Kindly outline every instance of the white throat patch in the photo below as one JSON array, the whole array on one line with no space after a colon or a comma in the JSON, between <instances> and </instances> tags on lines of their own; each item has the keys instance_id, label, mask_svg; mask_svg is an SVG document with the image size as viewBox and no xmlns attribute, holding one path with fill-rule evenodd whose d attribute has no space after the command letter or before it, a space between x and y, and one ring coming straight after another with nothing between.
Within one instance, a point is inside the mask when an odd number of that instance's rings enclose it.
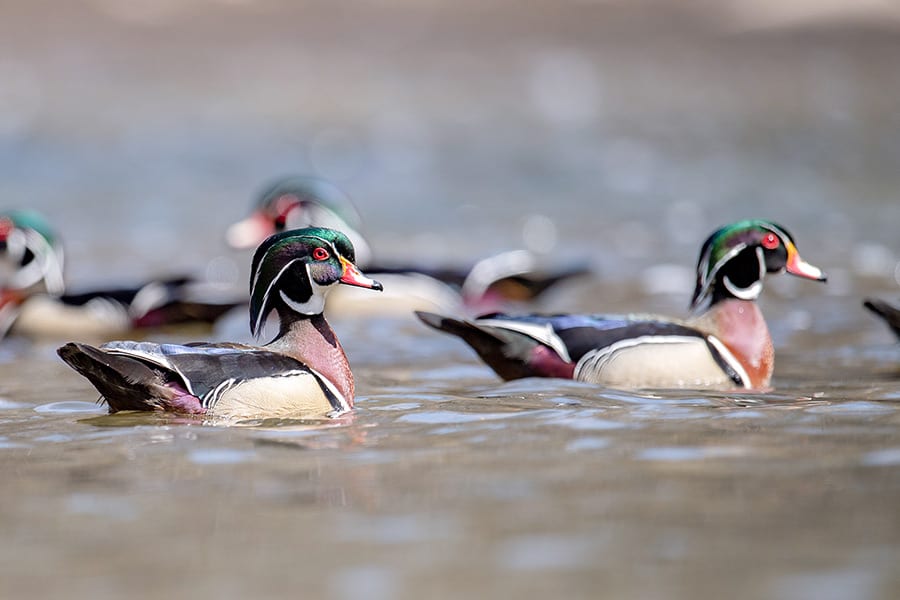
<instances>
[{"instance_id":1,"label":"white throat patch","mask_svg":"<svg viewBox=\"0 0 900 600\"><path fill-rule=\"evenodd\" d=\"M763 287L763 279L766 274L765 259L762 247L757 247L756 251L759 267L759 277L754 283L747 287L743 288L736 286L726 275L723 279L723 284L728 291L736 297L742 300L756 300L761 294Z\"/></svg>"},{"instance_id":2,"label":"white throat patch","mask_svg":"<svg viewBox=\"0 0 900 600\"><path fill-rule=\"evenodd\" d=\"M291 310L304 315L312 315L321 314L324 310L326 297L329 291L333 288L335 284L324 286L315 282L310 272L310 266L308 263L305 267L307 272L307 277L311 287L312 293L309 299L305 302L299 302L289 297L283 290L279 290L279 296Z\"/></svg>"}]
</instances>

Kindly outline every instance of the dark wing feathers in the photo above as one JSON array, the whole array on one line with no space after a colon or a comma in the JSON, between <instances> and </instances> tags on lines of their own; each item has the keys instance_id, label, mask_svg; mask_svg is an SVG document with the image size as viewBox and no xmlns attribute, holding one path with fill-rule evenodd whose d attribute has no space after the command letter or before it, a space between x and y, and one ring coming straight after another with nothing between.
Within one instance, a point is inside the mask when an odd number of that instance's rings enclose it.
<instances>
[{"instance_id":1,"label":"dark wing feathers","mask_svg":"<svg viewBox=\"0 0 900 600\"><path fill-rule=\"evenodd\" d=\"M623 340L647 336L683 336L705 338L705 334L686 325L649 316L633 315L507 315L500 312L480 317L474 321L476 325L481 321L486 320L514 323L524 323L539 326L549 326L566 348L572 361L576 362L587 353L598 348L606 347Z\"/></svg>"},{"instance_id":2,"label":"dark wing feathers","mask_svg":"<svg viewBox=\"0 0 900 600\"><path fill-rule=\"evenodd\" d=\"M108 353L87 344L69 343L59 348L58 353L62 360L90 381L109 405L111 412L126 410L150 410L159 407L174 396L174 391L166 387L167 379L164 373L155 367L128 357Z\"/></svg>"},{"instance_id":3,"label":"dark wing feathers","mask_svg":"<svg viewBox=\"0 0 900 600\"><path fill-rule=\"evenodd\" d=\"M418 318L431 327L460 337L476 351L483 361L491 367L498 375L507 380L533 376L534 372L529 363L530 351L538 344L527 336L497 328L486 329L469 322L422 311L415 311Z\"/></svg>"},{"instance_id":4,"label":"dark wing feathers","mask_svg":"<svg viewBox=\"0 0 900 600\"><path fill-rule=\"evenodd\" d=\"M598 320L597 326L584 326L555 330L568 348L573 361L577 361L588 352L597 348L606 347L626 339L632 339L647 336L673 336L706 338L705 334L697 330L681 324L657 320L609 321Z\"/></svg>"},{"instance_id":5,"label":"dark wing feathers","mask_svg":"<svg viewBox=\"0 0 900 600\"><path fill-rule=\"evenodd\" d=\"M620 341L648 336L670 336L706 338L705 334L686 325L646 315L508 315L501 313L488 314L470 321L417 311L417 316L426 324L434 328L460 337L476 351L482 360L500 376L507 380L533 376L556 377L572 377L575 364L589 352L612 345Z\"/></svg>"},{"instance_id":6,"label":"dark wing feathers","mask_svg":"<svg viewBox=\"0 0 900 600\"><path fill-rule=\"evenodd\" d=\"M193 343L189 345L123 342L104 344L101 349L117 352L164 367L179 376L195 396L201 397L224 381L230 379L244 380L269 376L283 372L299 370L310 370L304 364L289 356L238 344Z\"/></svg>"},{"instance_id":7,"label":"dark wing feathers","mask_svg":"<svg viewBox=\"0 0 900 600\"><path fill-rule=\"evenodd\" d=\"M871 298L864 300L864 306L884 320L892 330L897 337L900 338L900 307L896 307L882 300Z\"/></svg>"},{"instance_id":8,"label":"dark wing feathers","mask_svg":"<svg viewBox=\"0 0 900 600\"><path fill-rule=\"evenodd\" d=\"M58 353L65 362L88 379L108 402L113 412L121 410L146 410L164 406L175 407L184 412L201 412L200 399L227 380L238 381L275 375L291 371L310 370L304 364L288 356L235 344L196 344L188 345L124 342L112 342L97 348L84 344L70 343L59 348Z\"/></svg>"}]
</instances>

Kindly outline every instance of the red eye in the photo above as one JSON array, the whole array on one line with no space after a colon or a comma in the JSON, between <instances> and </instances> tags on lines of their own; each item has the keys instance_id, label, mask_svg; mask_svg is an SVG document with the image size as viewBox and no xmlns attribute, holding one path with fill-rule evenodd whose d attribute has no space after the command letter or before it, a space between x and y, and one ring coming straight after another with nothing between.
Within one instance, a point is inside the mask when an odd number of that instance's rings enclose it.
<instances>
[{"instance_id":1,"label":"red eye","mask_svg":"<svg viewBox=\"0 0 900 600\"><path fill-rule=\"evenodd\" d=\"M761 245L765 248L769 250L773 250L779 246L780 242L779 238L773 233L769 233L761 240Z\"/></svg>"},{"instance_id":2,"label":"red eye","mask_svg":"<svg viewBox=\"0 0 900 600\"><path fill-rule=\"evenodd\" d=\"M322 247L318 247L313 250L312 255L315 260L322 261L327 260L330 256L328 251Z\"/></svg>"}]
</instances>

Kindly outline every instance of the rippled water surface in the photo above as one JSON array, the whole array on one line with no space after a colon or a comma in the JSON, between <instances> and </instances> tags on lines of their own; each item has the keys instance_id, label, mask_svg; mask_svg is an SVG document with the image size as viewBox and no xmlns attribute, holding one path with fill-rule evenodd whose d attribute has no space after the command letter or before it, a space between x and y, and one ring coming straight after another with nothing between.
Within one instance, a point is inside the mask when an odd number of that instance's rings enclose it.
<instances>
[{"instance_id":1,"label":"rippled water surface","mask_svg":"<svg viewBox=\"0 0 900 600\"><path fill-rule=\"evenodd\" d=\"M684 317L697 250L706 234L724 222L750 216L770 218L790 228L804 258L829 272L829 284L770 278L761 302L776 346L776 375L769 393L625 392L558 380L500 381L460 342L405 317L332 316L357 376L357 410L327 422L261 421L226 428L153 415L106 415L92 387L56 359L56 340L7 339L0 347L0 597L133 598L453 598L897 598L900 585L900 347L885 326L860 308L864 295L898 299L900 43L889 19L870 14L837 21L780 21L774 3L711 14L628 11L619 3L576 3L553 10L536 5L355 2L355 12L335 14L326 4L283 5L279 2L55 3L48 0L17 8L0 21L0 189L3 205L39 208L63 229L72 288L133 280L177 269L243 287L250 256L224 248L223 228L244 214L261 183L282 172L314 172L335 179L350 192L384 260L465 263L509 247L530 246L548 265L587 261L594 274L556 289L535 308L550 311L656 311ZM164 331L153 339L249 339L244 315L236 313L210 331Z\"/></svg>"},{"instance_id":2,"label":"rippled water surface","mask_svg":"<svg viewBox=\"0 0 900 600\"><path fill-rule=\"evenodd\" d=\"M34 591L60 596L116 597L128 590L139 597L192 594L228 597L301 595L308 597L512 596L890 598L900 590L897 572L900 488L900 350L891 346L872 347L865 358L843 361L831 351L787 358L775 391L767 394L631 393L560 381L535 380L501 383L453 341L407 327L387 345L377 337L378 325L370 322L343 327L360 384L358 408L351 416L332 422L259 422L237 427L206 427L150 415L105 415L92 389L51 358L50 348L33 348L25 359L0 366L5 391L0 403L0 462L4 476L1 565L19 565L3 577L3 594L17 598ZM380 364L396 343L399 366ZM840 381L831 378L832 363L840 365Z\"/></svg>"}]
</instances>

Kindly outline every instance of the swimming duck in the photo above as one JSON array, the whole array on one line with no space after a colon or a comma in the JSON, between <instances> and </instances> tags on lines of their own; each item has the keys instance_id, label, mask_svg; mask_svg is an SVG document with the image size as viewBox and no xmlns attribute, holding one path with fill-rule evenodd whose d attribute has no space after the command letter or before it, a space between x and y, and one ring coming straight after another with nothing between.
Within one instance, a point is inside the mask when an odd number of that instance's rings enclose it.
<instances>
[{"instance_id":1,"label":"swimming duck","mask_svg":"<svg viewBox=\"0 0 900 600\"><path fill-rule=\"evenodd\" d=\"M59 237L43 216L35 211L14 210L0 213L0 339L11 331L31 337L106 337L123 334L134 329L189 323L212 323L222 315L245 302L242 298L228 298L212 293L191 277L179 276L145 282L137 286L95 290L78 293L65 293L64 266L64 253Z\"/></svg>"},{"instance_id":2,"label":"swimming duck","mask_svg":"<svg viewBox=\"0 0 900 600\"><path fill-rule=\"evenodd\" d=\"M348 312L400 313L404 315L417 308L428 308L432 310L479 312L534 300L555 284L590 273L586 266L580 265L549 271L541 269L534 254L523 250L514 250L479 260L470 268L375 264L370 246L360 232L361 220L347 195L329 181L313 176L291 176L277 180L263 190L256 201L250 215L230 226L226 233L226 241L235 249L252 248L268 235L288 228L312 226L330 227L346 232L357 251L360 266L389 284L390 291L373 303L370 295L365 295L362 302L354 290L345 290L329 304L336 309Z\"/></svg>"},{"instance_id":3,"label":"swimming duck","mask_svg":"<svg viewBox=\"0 0 900 600\"><path fill-rule=\"evenodd\" d=\"M267 238L257 249L252 260L250 292L250 329L258 337L269 314L275 310L279 320L279 332L273 340L262 346L226 343L164 344L116 340L97 347L79 343L68 343L58 349L59 357L93 384L113 412L126 410L161 411L233 418L337 415L353 408L354 379L342 347L323 314L327 294L340 283L381 291L381 284L363 275L354 264L354 249L347 236L337 231L319 227L285 231Z\"/></svg>"},{"instance_id":4,"label":"swimming duck","mask_svg":"<svg viewBox=\"0 0 900 600\"><path fill-rule=\"evenodd\" d=\"M504 380L535 376L568 378L620 388L661 388L764 389L769 385L775 361L771 337L756 300L762 291L765 275L784 271L806 279L826 281L825 273L801 259L791 235L782 227L764 220L746 220L726 226L714 232L703 244L697 268L697 281L690 306L698 315L686 320L650 315L509 315L495 312L469 321L428 313L417 313L422 322L434 328L463 338Z\"/></svg>"},{"instance_id":5,"label":"swimming duck","mask_svg":"<svg viewBox=\"0 0 900 600\"><path fill-rule=\"evenodd\" d=\"M864 302L864 306L884 320L898 338L900 338L900 307L896 307L883 300L871 298L867 298Z\"/></svg>"},{"instance_id":6,"label":"swimming duck","mask_svg":"<svg viewBox=\"0 0 900 600\"><path fill-rule=\"evenodd\" d=\"M336 185L325 179L313 176L288 176L272 182L260 193L249 216L231 225L226 232L226 242L235 249L246 249L255 248L270 235L287 230L308 227L324 227L342 231L353 245L360 268L365 268L371 259L371 249L360 231L360 218L349 197Z\"/></svg>"}]
</instances>

